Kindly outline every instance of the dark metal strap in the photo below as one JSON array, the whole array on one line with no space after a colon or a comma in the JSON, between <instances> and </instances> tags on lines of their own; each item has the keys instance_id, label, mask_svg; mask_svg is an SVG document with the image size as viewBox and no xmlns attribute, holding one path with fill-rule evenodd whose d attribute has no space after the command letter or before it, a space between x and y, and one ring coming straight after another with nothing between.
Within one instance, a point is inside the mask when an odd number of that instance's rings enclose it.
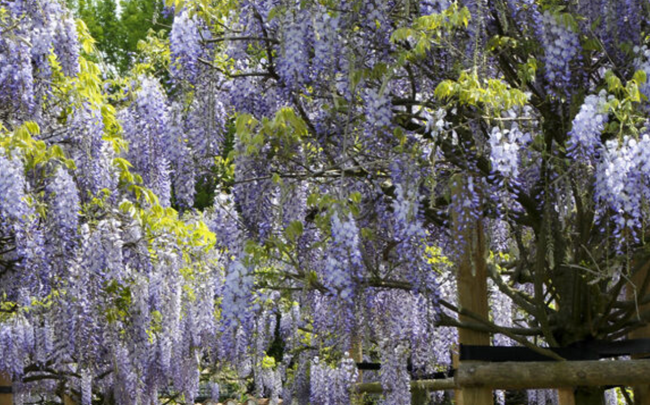
<instances>
[{"instance_id":1,"label":"dark metal strap","mask_svg":"<svg viewBox=\"0 0 650 405\"><path fill-rule=\"evenodd\" d=\"M359 370L380 370L381 365L379 363L361 362L357 362L356 365Z\"/></svg>"},{"instance_id":2,"label":"dark metal strap","mask_svg":"<svg viewBox=\"0 0 650 405\"><path fill-rule=\"evenodd\" d=\"M629 340L615 341L595 341L590 344L594 349L598 351L601 358L609 357L613 357L625 355L645 354L650 353L650 339L627 339Z\"/></svg>"},{"instance_id":3,"label":"dark metal strap","mask_svg":"<svg viewBox=\"0 0 650 405\"><path fill-rule=\"evenodd\" d=\"M12 394L12 386L0 386L0 394Z\"/></svg>"}]
</instances>

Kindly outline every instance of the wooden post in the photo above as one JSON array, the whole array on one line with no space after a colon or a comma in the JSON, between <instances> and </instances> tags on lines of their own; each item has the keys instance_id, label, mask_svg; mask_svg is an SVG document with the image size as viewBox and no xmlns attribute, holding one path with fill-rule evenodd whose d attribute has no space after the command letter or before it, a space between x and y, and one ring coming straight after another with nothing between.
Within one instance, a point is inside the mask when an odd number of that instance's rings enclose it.
<instances>
[{"instance_id":1,"label":"wooden post","mask_svg":"<svg viewBox=\"0 0 650 405\"><path fill-rule=\"evenodd\" d=\"M349 355L353 359L355 363L359 363L363 362L363 343L362 339L359 335L359 331L355 331L352 335L351 342L351 346ZM358 376L357 383L363 383L363 371L358 369Z\"/></svg>"},{"instance_id":2,"label":"wooden post","mask_svg":"<svg viewBox=\"0 0 650 405\"><path fill-rule=\"evenodd\" d=\"M559 405L575 405L575 399L574 388L572 387L570 388L561 388L557 390L558 392L558 399Z\"/></svg>"},{"instance_id":3,"label":"wooden post","mask_svg":"<svg viewBox=\"0 0 650 405\"><path fill-rule=\"evenodd\" d=\"M635 293L634 288L639 289L642 287L647 276L649 278L650 266L647 262L639 271L632 275L632 281L635 286L629 286L627 290L627 295L629 300L641 299L635 294L642 293L648 294L648 290ZM633 387L634 399L634 405L650 405L650 385L637 385ZM627 336L631 339L642 338L650 338L650 323L643 327L633 331ZM639 311L643 312L650 309L650 304L649 304L639 306ZM632 358L642 358L649 355L647 354L632 356Z\"/></svg>"},{"instance_id":4,"label":"wooden post","mask_svg":"<svg viewBox=\"0 0 650 405\"><path fill-rule=\"evenodd\" d=\"M0 405L13 405L13 394L10 392L5 392L11 390L12 386L12 381L10 377L6 374L0 373Z\"/></svg>"},{"instance_id":5,"label":"wooden post","mask_svg":"<svg viewBox=\"0 0 650 405\"><path fill-rule=\"evenodd\" d=\"M470 311L484 318L489 320L487 278L487 268L485 246L485 241L481 219L480 218L461 229L459 233L464 245L463 253L459 259L457 277L458 301L460 308ZM493 405L493 394L491 389L477 387L473 388L463 388L456 391L456 405ZM490 333L460 328L458 330L460 344L490 346ZM465 198L466 179L456 175L452 182L452 193L458 198ZM454 213L454 230L462 227L458 224L459 213ZM460 321L471 322L474 320L460 314ZM473 362L462 361L459 366L475 363Z\"/></svg>"},{"instance_id":6,"label":"wooden post","mask_svg":"<svg viewBox=\"0 0 650 405\"><path fill-rule=\"evenodd\" d=\"M359 334L359 330L356 330L352 335L350 351L350 356L355 363L359 363L363 362L363 341ZM353 393L354 399L353 397L354 403L362 403L363 392L357 391L359 392ZM358 370L357 384L363 384L363 370Z\"/></svg>"},{"instance_id":7,"label":"wooden post","mask_svg":"<svg viewBox=\"0 0 650 405\"><path fill-rule=\"evenodd\" d=\"M73 397L66 393L63 397L63 405L78 405L74 399Z\"/></svg>"}]
</instances>

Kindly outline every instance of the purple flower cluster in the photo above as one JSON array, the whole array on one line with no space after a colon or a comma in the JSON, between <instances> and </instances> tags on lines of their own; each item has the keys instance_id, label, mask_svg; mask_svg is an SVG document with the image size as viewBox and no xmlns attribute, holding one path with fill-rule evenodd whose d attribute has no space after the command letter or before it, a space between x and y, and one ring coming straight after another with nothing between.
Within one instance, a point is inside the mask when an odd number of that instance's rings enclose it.
<instances>
[{"instance_id":1,"label":"purple flower cluster","mask_svg":"<svg viewBox=\"0 0 650 405\"><path fill-rule=\"evenodd\" d=\"M391 3L381 0L368 0L363 3L359 14L361 17L358 24L363 27L363 31L362 35L366 36L367 43L372 43L384 52L379 51L371 58L372 62L378 62L386 57L386 47L388 46L392 29L389 17L390 13Z\"/></svg>"},{"instance_id":2,"label":"purple flower cluster","mask_svg":"<svg viewBox=\"0 0 650 405\"><path fill-rule=\"evenodd\" d=\"M493 127L489 135L490 153L490 158L492 165L492 170L498 173L505 178L516 180L519 174L519 152L521 148L519 141L522 136L521 131L515 127L511 129L503 129L499 127Z\"/></svg>"},{"instance_id":3,"label":"purple flower cluster","mask_svg":"<svg viewBox=\"0 0 650 405\"><path fill-rule=\"evenodd\" d=\"M272 202L275 198L277 191L277 187L271 180L269 174L271 168L264 157L270 147L267 143L259 153L247 151L246 145L242 142L238 142L235 146L237 153L235 160L235 179L236 183L233 189L234 202L240 209L240 218L253 237L265 240L270 235L275 215L275 211Z\"/></svg>"},{"instance_id":4,"label":"purple flower cluster","mask_svg":"<svg viewBox=\"0 0 650 405\"><path fill-rule=\"evenodd\" d=\"M601 142L600 136L608 119L606 108L608 98L605 91L601 91L598 95L590 95L585 98L584 102L572 123L572 129L569 134L570 137L567 143L567 150L572 156L581 158L592 159L596 151L600 148Z\"/></svg>"},{"instance_id":5,"label":"purple flower cluster","mask_svg":"<svg viewBox=\"0 0 650 405\"><path fill-rule=\"evenodd\" d=\"M79 45L75 19L68 15L64 15L58 22L57 30L55 32L53 44L55 53L63 71L68 76L77 76L79 72Z\"/></svg>"},{"instance_id":6,"label":"purple flower cluster","mask_svg":"<svg viewBox=\"0 0 650 405\"><path fill-rule=\"evenodd\" d=\"M368 129L372 138L386 130L390 130L392 126L392 121L393 115L391 107L392 106L388 97L387 91L379 91L369 87L364 94L364 102Z\"/></svg>"},{"instance_id":7,"label":"purple flower cluster","mask_svg":"<svg viewBox=\"0 0 650 405\"><path fill-rule=\"evenodd\" d=\"M77 187L74 181L68 172L64 168L59 168L50 182L46 187L46 191L48 195L49 207L47 226L51 235L49 243L47 244L48 256L57 259L52 261L53 270L60 275L64 274L66 266L73 256L78 243L79 233L79 226L80 200Z\"/></svg>"},{"instance_id":8,"label":"purple flower cluster","mask_svg":"<svg viewBox=\"0 0 650 405\"><path fill-rule=\"evenodd\" d=\"M89 105L85 104L74 110L69 129L70 138L73 146L72 155L79 170L77 176L81 196L86 198L90 195L95 197L103 188L112 191L117 188L117 175L113 165L113 160L115 153L111 145L103 139L104 127L102 113Z\"/></svg>"},{"instance_id":9,"label":"purple flower cluster","mask_svg":"<svg viewBox=\"0 0 650 405\"><path fill-rule=\"evenodd\" d=\"M469 242L465 236L469 230L474 229L476 222L480 217L480 184L477 184L474 177L469 176L465 179L456 178L452 180L451 188L461 188L457 192L453 192L451 198L451 203L448 210L451 216L456 216L453 226L453 234L456 242L452 248L456 257L460 257L465 250Z\"/></svg>"},{"instance_id":10,"label":"purple flower cluster","mask_svg":"<svg viewBox=\"0 0 650 405\"><path fill-rule=\"evenodd\" d=\"M170 42L171 76L176 80L186 80L195 85L198 74L198 66L202 51L200 29L200 25L195 16L190 16L190 10L184 9L175 17L170 34Z\"/></svg>"},{"instance_id":11,"label":"purple flower cluster","mask_svg":"<svg viewBox=\"0 0 650 405\"><path fill-rule=\"evenodd\" d=\"M209 228L215 235L217 239L217 245L214 247L222 249L227 258L239 255L243 248L244 236L242 231L238 222L238 214L235 208L232 195L217 191L215 198L213 212L207 215L206 222Z\"/></svg>"},{"instance_id":12,"label":"purple flower cluster","mask_svg":"<svg viewBox=\"0 0 650 405\"><path fill-rule=\"evenodd\" d=\"M299 221L303 219L306 213L307 187L307 183L302 182L285 181L280 191L280 205L283 226L287 226L294 221Z\"/></svg>"},{"instance_id":13,"label":"purple flower cluster","mask_svg":"<svg viewBox=\"0 0 650 405\"><path fill-rule=\"evenodd\" d=\"M245 265L239 260L235 260L229 266L226 272L226 276L221 306L223 323L227 327L233 327L241 324L246 330L251 329L249 313L253 298L252 291L254 280L252 269Z\"/></svg>"},{"instance_id":14,"label":"purple flower cluster","mask_svg":"<svg viewBox=\"0 0 650 405\"><path fill-rule=\"evenodd\" d=\"M351 399L351 391L352 387L357 381L358 370L355 363L346 352L338 368L332 368L323 362L317 356L312 360L310 370L310 403L314 405L345 404L350 403Z\"/></svg>"},{"instance_id":15,"label":"purple flower cluster","mask_svg":"<svg viewBox=\"0 0 650 405\"><path fill-rule=\"evenodd\" d=\"M526 392L529 405L540 405L557 404L559 403L558 394L557 390L545 389L537 389L533 390L528 390Z\"/></svg>"},{"instance_id":16,"label":"purple flower cluster","mask_svg":"<svg viewBox=\"0 0 650 405\"><path fill-rule=\"evenodd\" d=\"M207 72L201 71L200 79L203 85L195 90L193 99L185 123L185 128L188 144L196 161L196 165L200 167L205 166L210 166L212 161L213 157L221 153L221 148L226 130L227 114L223 103L218 96L216 92L217 85L215 76Z\"/></svg>"},{"instance_id":17,"label":"purple flower cluster","mask_svg":"<svg viewBox=\"0 0 650 405\"><path fill-rule=\"evenodd\" d=\"M489 279L488 283L490 295L489 300L491 312L491 318L493 319L494 323L502 327L512 327L513 311L514 309L510 298L499 290L497 286ZM499 346L512 346L516 343L510 338L500 334L495 334L493 337L493 344Z\"/></svg>"},{"instance_id":18,"label":"purple flower cluster","mask_svg":"<svg viewBox=\"0 0 650 405\"><path fill-rule=\"evenodd\" d=\"M625 246L638 240L638 232L642 227L646 216L644 208L644 201L650 197L650 135L644 134L639 140L626 135L621 142L617 140L610 140L606 142L601 158L596 167L595 189L594 196L598 204L606 210L609 210L614 227L614 235L617 239L618 246Z\"/></svg>"},{"instance_id":19,"label":"purple flower cluster","mask_svg":"<svg viewBox=\"0 0 650 405\"><path fill-rule=\"evenodd\" d=\"M220 385L216 382L210 382L209 386L210 388L210 399L215 402L219 402L220 394Z\"/></svg>"},{"instance_id":20,"label":"purple flower cluster","mask_svg":"<svg viewBox=\"0 0 650 405\"><path fill-rule=\"evenodd\" d=\"M439 13L447 9L450 4L450 0L421 0L419 6L421 15L430 15L435 13Z\"/></svg>"},{"instance_id":21,"label":"purple flower cluster","mask_svg":"<svg viewBox=\"0 0 650 405\"><path fill-rule=\"evenodd\" d=\"M334 213L331 220L332 238L331 242L327 250L324 261L323 278L326 286L335 297L339 298L349 305L353 303L357 281L361 274L363 267L361 255L359 248L359 231L353 217L349 214L346 220L341 221L338 214Z\"/></svg>"},{"instance_id":22,"label":"purple flower cluster","mask_svg":"<svg viewBox=\"0 0 650 405\"><path fill-rule=\"evenodd\" d=\"M70 240L78 234L80 202L77 187L69 173L62 168L57 171L47 189L51 196L50 211L50 215L56 224L54 227L55 232L62 232L58 237L62 240Z\"/></svg>"},{"instance_id":23,"label":"purple flower cluster","mask_svg":"<svg viewBox=\"0 0 650 405\"><path fill-rule=\"evenodd\" d=\"M196 182L196 166L193 157L192 150L187 144L185 140L186 133L180 121L180 117L175 117L170 123L167 139L168 143L165 148L169 155L172 171L170 174L173 187L174 195L176 202L180 207L189 208L193 206L196 192L195 184Z\"/></svg>"},{"instance_id":24,"label":"purple flower cluster","mask_svg":"<svg viewBox=\"0 0 650 405\"><path fill-rule=\"evenodd\" d=\"M404 275L413 285L413 289L428 295L436 302L437 284L434 278L433 270L427 260L425 252L427 234L424 228L419 212L419 201L413 185L408 191L400 184L395 186L395 197L392 205L393 209L393 226L394 238L397 243L396 251Z\"/></svg>"},{"instance_id":25,"label":"purple flower cluster","mask_svg":"<svg viewBox=\"0 0 650 405\"><path fill-rule=\"evenodd\" d=\"M27 185L24 175L24 170L19 159L10 160L0 153L0 173L3 173L0 177L0 219L4 222L18 223L27 221L27 216L31 213L26 201L26 189Z\"/></svg>"},{"instance_id":26,"label":"purple flower cluster","mask_svg":"<svg viewBox=\"0 0 650 405\"><path fill-rule=\"evenodd\" d=\"M579 58L581 48L578 34L569 27L560 22L557 16L546 10L542 15L542 19L543 33L540 39L544 48L545 77L551 87L561 92L567 92L566 88L571 86L572 82L571 66L571 62Z\"/></svg>"},{"instance_id":27,"label":"purple flower cluster","mask_svg":"<svg viewBox=\"0 0 650 405\"><path fill-rule=\"evenodd\" d=\"M284 46L281 54L277 61L277 71L287 87L299 87L303 83L308 76L309 64L309 59L307 38L309 38L309 17L303 12L299 12L291 16L284 26L283 31L283 42Z\"/></svg>"},{"instance_id":28,"label":"purple flower cluster","mask_svg":"<svg viewBox=\"0 0 650 405\"><path fill-rule=\"evenodd\" d=\"M615 41L611 41L619 47L624 43L628 45L637 46L642 43L642 25L648 22L647 13L647 9L644 10L644 0L623 0L619 1L612 1L610 12L614 20L611 29Z\"/></svg>"},{"instance_id":29,"label":"purple flower cluster","mask_svg":"<svg viewBox=\"0 0 650 405\"><path fill-rule=\"evenodd\" d=\"M0 371L6 372L15 378L20 379L24 373L24 368L27 364L26 362L33 351L35 343L34 330L29 320L21 316L17 316L7 322L0 323L0 353L4 353L0 358Z\"/></svg>"},{"instance_id":30,"label":"purple flower cluster","mask_svg":"<svg viewBox=\"0 0 650 405\"><path fill-rule=\"evenodd\" d=\"M81 405L91 405L92 401L92 374L88 369L83 369L81 372Z\"/></svg>"},{"instance_id":31,"label":"purple flower cluster","mask_svg":"<svg viewBox=\"0 0 650 405\"><path fill-rule=\"evenodd\" d=\"M79 46L75 21L58 0L43 0L30 2L13 2L6 5L8 13L0 24L3 33L0 39L0 100L4 108L11 111L11 118L20 121L37 111L51 89L48 80L52 71L48 57L53 50L64 74L75 77L79 72Z\"/></svg>"},{"instance_id":32,"label":"purple flower cluster","mask_svg":"<svg viewBox=\"0 0 650 405\"><path fill-rule=\"evenodd\" d=\"M388 405L411 405L410 382L410 375L407 369L407 361L409 353L408 347L404 344L393 340L386 339L380 342L381 352L380 350L381 361L380 380L384 393L385 403Z\"/></svg>"},{"instance_id":33,"label":"purple flower cluster","mask_svg":"<svg viewBox=\"0 0 650 405\"><path fill-rule=\"evenodd\" d=\"M170 170L168 158L170 151L165 149L167 143L169 118L166 97L159 84L156 80L144 77L141 81L141 85L134 103L127 109L121 111L119 115L126 140L129 142L129 149L126 155L127 159L133 164L136 173L141 175L145 186L151 189L158 197L162 206L170 206L171 192Z\"/></svg>"},{"instance_id":34,"label":"purple flower cluster","mask_svg":"<svg viewBox=\"0 0 650 405\"><path fill-rule=\"evenodd\" d=\"M316 14L313 28L314 34L314 56L312 60L312 68L316 74L327 71L332 68L339 58L341 50L341 46L338 37L341 33L342 28L340 15L331 15L323 10Z\"/></svg>"},{"instance_id":35,"label":"purple flower cluster","mask_svg":"<svg viewBox=\"0 0 650 405\"><path fill-rule=\"evenodd\" d=\"M104 123L111 124L113 112L103 95L95 97L93 83L66 82L65 92L48 89L50 52L54 52L65 76L77 74L79 47L75 23L58 0L30 0L4 3L10 14L0 22L0 106L3 124L0 160L0 297L18 307L0 317L0 373L11 373L18 403L41 390L50 394L56 390L56 383L20 381L27 366L46 365L66 377L66 389L81 393L81 404L90 404L96 397L113 398L116 403L156 403L159 388L167 388L170 382L191 401L199 385L199 361L205 353L216 351L218 330L215 315L215 297L223 286L219 252L191 244L186 230L203 219L201 214L186 213L182 221L189 227L174 234L164 223L149 227L147 215L138 209L129 209L133 197L126 188L117 186L115 127L104 128ZM144 182L162 196L164 205L169 203L169 182L165 180L170 150L166 96L156 81L144 78L133 102L120 113L128 146L127 156ZM29 127L33 140L18 131L19 125L24 120L38 121L40 134ZM175 164L193 166L192 155L182 150L173 156L189 154L189 161ZM192 269L196 276L182 277L181 268ZM60 163L69 159L77 166L72 170ZM177 130L175 141L182 145L182 130ZM30 102L42 109L30 114ZM93 94L92 104L86 99L85 90ZM29 372L41 376L49 372Z\"/></svg>"},{"instance_id":36,"label":"purple flower cluster","mask_svg":"<svg viewBox=\"0 0 650 405\"><path fill-rule=\"evenodd\" d=\"M34 98L34 80L29 47L26 42L21 40L11 41L3 37L0 40L0 99L4 105L11 106L17 112L29 113L33 110L35 101Z\"/></svg>"}]
</instances>

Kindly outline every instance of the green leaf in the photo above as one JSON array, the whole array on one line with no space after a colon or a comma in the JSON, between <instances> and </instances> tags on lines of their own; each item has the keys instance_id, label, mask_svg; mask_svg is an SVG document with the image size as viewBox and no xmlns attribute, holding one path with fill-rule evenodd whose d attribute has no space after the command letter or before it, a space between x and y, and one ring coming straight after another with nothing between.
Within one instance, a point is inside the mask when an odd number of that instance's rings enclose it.
<instances>
[{"instance_id":1,"label":"green leaf","mask_svg":"<svg viewBox=\"0 0 650 405\"><path fill-rule=\"evenodd\" d=\"M628 91L628 97L631 101L636 102L640 102L641 100L641 94L638 87L637 82L633 81L629 81L626 86L626 90Z\"/></svg>"},{"instance_id":2,"label":"green leaf","mask_svg":"<svg viewBox=\"0 0 650 405\"><path fill-rule=\"evenodd\" d=\"M299 236L300 237L303 233L303 225L301 221L292 221L286 228L284 233L288 240L295 242Z\"/></svg>"},{"instance_id":3,"label":"green leaf","mask_svg":"<svg viewBox=\"0 0 650 405\"><path fill-rule=\"evenodd\" d=\"M645 71L643 70L639 70L635 72L633 77L632 80L633 80L638 84L642 84L646 83L647 79L647 75Z\"/></svg>"},{"instance_id":4,"label":"green leaf","mask_svg":"<svg viewBox=\"0 0 650 405\"><path fill-rule=\"evenodd\" d=\"M608 86L608 90L611 92L616 92L620 91L623 87L621 81L611 70L606 72L605 79Z\"/></svg>"}]
</instances>

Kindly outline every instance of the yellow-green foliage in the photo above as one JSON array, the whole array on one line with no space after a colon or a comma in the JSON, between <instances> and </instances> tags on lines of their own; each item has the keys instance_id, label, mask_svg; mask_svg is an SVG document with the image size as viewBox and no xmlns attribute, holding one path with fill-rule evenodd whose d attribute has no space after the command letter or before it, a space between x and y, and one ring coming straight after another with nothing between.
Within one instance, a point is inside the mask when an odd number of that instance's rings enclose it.
<instances>
[{"instance_id":1,"label":"yellow-green foliage","mask_svg":"<svg viewBox=\"0 0 650 405\"><path fill-rule=\"evenodd\" d=\"M471 14L467 7L460 7L458 3L454 2L446 9L440 13L435 13L417 18L410 27L405 27L395 30L390 39L394 42L410 41L412 50L403 55L406 59L419 58L424 57L430 49L432 45L439 45L443 36L447 35L457 29L466 28L471 20Z\"/></svg>"},{"instance_id":2,"label":"yellow-green foliage","mask_svg":"<svg viewBox=\"0 0 650 405\"><path fill-rule=\"evenodd\" d=\"M307 135L307 126L302 118L299 117L292 108L286 107L280 109L272 119L264 118L259 122L249 114L243 114L239 115L236 121L236 130L238 138L245 146L245 154L257 154L265 144L270 143L274 152L279 153L292 153L294 145Z\"/></svg>"},{"instance_id":3,"label":"yellow-green foliage","mask_svg":"<svg viewBox=\"0 0 650 405\"><path fill-rule=\"evenodd\" d=\"M614 115L615 119L610 121L606 128L608 132L618 137L619 141L623 139L624 135L631 135L637 138L640 134L640 130L645 126L646 119L642 110L642 102L647 102L647 97L640 92L640 87L647 82L647 76L644 71L640 70L634 73L633 78L624 83L613 71L608 71L605 76L608 92L614 96L609 99L606 107L608 111Z\"/></svg>"},{"instance_id":4,"label":"yellow-green foliage","mask_svg":"<svg viewBox=\"0 0 650 405\"><path fill-rule=\"evenodd\" d=\"M435 91L436 97L443 100L448 99L452 99L463 105L482 107L489 111L498 112L509 109L515 106L523 106L529 101L529 94L518 89L512 88L504 81L497 79L480 79L476 70L470 71L463 71L457 81L449 80L442 81L437 87Z\"/></svg>"},{"instance_id":5,"label":"yellow-green foliage","mask_svg":"<svg viewBox=\"0 0 650 405\"><path fill-rule=\"evenodd\" d=\"M138 63L135 63L131 71L131 76L136 77L143 75L155 75L169 68L170 64L170 51L168 35L165 31L154 32L150 30L146 39L139 41L138 46L139 56ZM119 87L125 88L129 87L128 76L122 79L121 83L119 83Z\"/></svg>"}]
</instances>

